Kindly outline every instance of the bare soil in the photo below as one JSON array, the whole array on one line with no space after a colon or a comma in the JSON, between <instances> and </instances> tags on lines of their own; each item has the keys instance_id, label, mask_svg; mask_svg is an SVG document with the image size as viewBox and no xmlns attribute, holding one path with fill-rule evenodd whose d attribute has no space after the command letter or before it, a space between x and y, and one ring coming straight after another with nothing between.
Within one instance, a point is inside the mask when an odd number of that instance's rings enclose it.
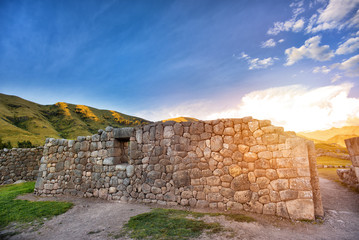
<instances>
[{"instance_id":1,"label":"bare soil","mask_svg":"<svg viewBox=\"0 0 359 240\"><path fill-rule=\"evenodd\" d=\"M329 239L359 239L359 194L355 193L335 182L321 178L320 183L325 215L323 219L312 222L308 222L292 221L272 216L266 216L244 212L241 213L251 216L258 221L250 223L240 223L226 220L223 216L217 217L212 217L206 216L204 219L209 222L216 221L222 224L228 231L212 235L202 234L199 239L207 240L212 239ZM40 229L32 228L24 229L22 233L16 235L8 238L14 240L20 240L37 239L42 240L93 239L128 239L118 235L123 225L133 216L149 211L154 207L161 207L154 205L134 204L119 202L112 202L95 199L78 198L66 196L48 197L42 198L30 194L21 196L19 198L34 201L70 201L74 203L74 207L67 212L61 215L46 221ZM11 226L7 231L13 230ZM190 210L201 211L197 209Z\"/></svg>"}]
</instances>

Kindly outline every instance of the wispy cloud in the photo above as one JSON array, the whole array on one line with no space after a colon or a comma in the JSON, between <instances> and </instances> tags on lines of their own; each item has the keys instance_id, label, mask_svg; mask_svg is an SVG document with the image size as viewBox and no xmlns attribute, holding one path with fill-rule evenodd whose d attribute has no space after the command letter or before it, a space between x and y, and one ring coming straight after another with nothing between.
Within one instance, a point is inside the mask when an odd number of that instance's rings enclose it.
<instances>
[{"instance_id":1,"label":"wispy cloud","mask_svg":"<svg viewBox=\"0 0 359 240\"><path fill-rule=\"evenodd\" d=\"M354 52L359 49L359 37L354 37L356 38L350 38L338 47L338 48L335 53L338 55L347 54L353 53Z\"/></svg>"},{"instance_id":2,"label":"wispy cloud","mask_svg":"<svg viewBox=\"0 0 359 240\"><path fill-rule=\"evenodd\" d=\"M331 79L331 83L334 83L341 79L343 77L339 74L335 74L335 76Z\"/></svg>"},{"instance_id":3,"label":"wispy cloud","mask_svg":"<svg viewBox=\"0 0 359 240\"><path fill-rule=\"evenodd\" d=\"M313 69L313 73L322 73L327 74L332 70L326 66L322 66L320 67L316 67Z\"/></svg>"},{"instance_id":4,"label":"wispy cloud","mask_svg":"<svg viewBox=\"0 0 359 240\"><path fill-rule=\"evenodd\" d=\"M350 77L355 77L359 76L359 54L358 54L346 60L344 60L340 63L336 63L331 66L333 68L337 68L344 71L345 74Z\"/></svg>"},{"instance_id":5,"label":"wispy cloud","mask_svg":"<svg viewBox=\"0 0 359 240\"><path fill-rule=\"evenodd\" d=\"M292 65L298 61L304 58L308 58L313 59L319 61L323 61L330 60L333 56L334 58L334 54L333 52L328 45L324 45L320 46L321 37L319 36L315 36L305 41L304 45L298 48L292 47L285 50L285 54L287 55L287 61L285 65L288 66Z\"/></svg>"},{"instance_id":6,"label":"wispy cloud","mask_svg":"<svg viewBox=\"0 0 359 240\"><path fill-rule=\"evenodd\" d=\"M336 29L341 29L345 27L351 27L358 26L359 22L359 11L355 11L354 16L352 11L358 8L359 2L358 0L330 0L327 6L323 9L319 9L317 14L312 15L310 22L306 30L308 32L314 33L325 30Z\"/></svg>"},{"instance_id":7,"label":"wispy cloud","mask_svg":"<svg viewBox=\"0 0 359 240\"><path fill-rule=\"evenodd\" d=\"M247 61L249 70L259 69L263 69L268 68L268 67L273 65L276 60L280 60L278 58L274 57L270 57L262 59L256 58L252 58L247 54L243 52L241 54L237 59L243 59Z\"/></svg>"},{"instance_id":8,"label":"wispy cloud","mask_svg":"<svg viewBox=\"0 0 359 240\"><path fill-rule=\"evenodd\" d=\"M268 39L267 41L263 42L262 42L261 46L262 48L266 48L275 47L276 45L276 41L275 43L274 39Z\"/></svg>"},{"instance_id":9,"label":"wispy cloud","mask_svg":"<svg viewBox=\"0 0 359 240\"><path fill-rule=\"evenodd\" d=\"M301 14L305 12L305 8L303 7L304 3L304 1L297 1L299 2L294 2L289 5L292 9L292 15L291 19L288 20L283 22L275 22L271 28L267 31L267 34L272 35L276 35L282 32L286 31L286 32L290 31L297 32L301 31L304 27L305 22L304 18L297 19L297 17Z\"/></svg>"}]
</instances>

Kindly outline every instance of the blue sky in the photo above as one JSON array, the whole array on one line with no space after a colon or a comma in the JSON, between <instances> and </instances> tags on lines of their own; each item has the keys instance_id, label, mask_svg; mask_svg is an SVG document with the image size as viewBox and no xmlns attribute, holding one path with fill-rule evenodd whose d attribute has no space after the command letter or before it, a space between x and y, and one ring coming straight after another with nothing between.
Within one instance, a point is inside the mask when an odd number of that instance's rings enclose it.
<instances>
[{"instance_id":1,"label":"blue sky","mask_svg":"<svg viewBox=\"0 0 359 240\"><path fill-rule=\"evenodd\" d=\"M359 0L267 1L254 0L192 1L87 1L34 1L0 0L0 92L19 96L43 104L53 104L60 101L114 110L154 120L184 115L205 119L224 117L242 117L248 115L269 119L290 129L306 130L353 124L359 124L359 52ZM312 117L322 121L309 127ZM294 120L285 117L290 110ZM298 122L298 115L307 120Z\"/></svg>"}]
</instances>

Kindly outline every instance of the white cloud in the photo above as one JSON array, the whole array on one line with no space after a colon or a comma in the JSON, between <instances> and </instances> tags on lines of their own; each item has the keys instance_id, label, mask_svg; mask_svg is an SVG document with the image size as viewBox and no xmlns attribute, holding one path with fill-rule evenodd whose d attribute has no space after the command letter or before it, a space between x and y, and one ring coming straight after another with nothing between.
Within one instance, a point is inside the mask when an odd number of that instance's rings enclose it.
<instances>
[{"instance_id":1,"label":"white cloud","mask_svg":"<svg viewBox=\"0 0 359 240\"><path fill-rule=\"evenodd\" d=\"M322 73L327 74L332 70L326 67L327 66L323 66L321 67L316 67L313 69L313 73Z\"/></svg>"},{"instance_id":2,"label":"white cloud","mask_svg":"<svg viewBox=\"0 0 359 240\"><path fill-rule=\"evenodd\" d=\"M297 19L293 18L289 20L284 22L275 22L273 27L268 30L267 33L267 34L272 35L276 35L283 31L291 31L298 32L303 29L305 23L303 19L295 20Z\"/></svg>"},{"instance_id":3,"label":"white cloud","mask_svg":"<svg viewBox=\"0 0 359 240\"><path fill-rule=\"evenodd\" d=\"M336 51L336 54L342 55L340 54L347 54L352 53L359 49L359 37L355 37L357 38L351 38L347 40L347 41L340 45Z\"/></svg>"},{"instance_id":4,"label":"white cloud","mask_svg":"<svg viewBox=\"0 0 359 240\"><path fill-rule=\"evenodd\" d=\"M285 41L284 39L280 39L279 41L278 39L278 43L281 43Z\"/></svg>"},{"instance_id":5,"label":"white cloud","mask_svg":"<svg viewBox=\"0 0 359 240\"><path fill-rule=\"evenodd\" d=\"M279 60L279 59L275 57L271 57L262 59L256 58L252 58L247 54L244 51L243 53L242 51L241 56L237 57L237 59L242 59L246 60L249 66L249 70L258 69L263 69L273 65L275 60Z\"/></svg>"},{"instance_id":6,"label":"white cloud","mask_svg":"<svg viewBox=\"0 0 359 240\"><path fill-rule=\"evenodd\" d=\"M248 61L249 65L249 69L251 70L256 69L261 69L266 68L272 65L273 65L275 60L278 60L278 58L274 58L270 57L269 58L261 59L257 58L251 59Z\"/></svg>"},{"instance_id":7,"label":"white cloud","mask_svg":"<svg viewBox=\"0 0 359 240\"><path fill-rule=\"evenodd\" d=\"M336 82L342 78L342 76L338 74L337 74L331 79L331 83L335 83Z\"/></svg>"},{"instance_id":8,"label":"white cloud","mask_svg":"<svg viewBox=\"0 0 359 240\"><path fill-rule=\"evenodd\" d=\"M334 64L330 67L334 68L337 68L344 71L347 76L354 77L359 76L359 54L354 56L353 56L350 58L339 63Z\"/></svg>"},{"instance_id":9,"label":"white cloud","mask_svg":"<svg viewBox=\"0 0 359 240\"><path fill-rule=\"evenodd\" d=\"M268 48L276 46L276 41L275 43L274 39L270 39L266 40L268 41L262 42L261 47L264 48Z\"/></svg>"},{"instance_id":10,"label":"white cloud","mask_svg":"<svg viewBox=\"0 0 359 240\"><path fill-rule=\"evenodd\" d=\"M296 1L298 2L293 2L289 5L292 9L292 11L293 15L292 15L291 19L283 22L276 22L274 23L272 28L270 28L267 32L267 34L272 35L276 35L284 31L289 31L298 32L302 30L304 26L305 22L303 18L297 20L297 17L305 11L303 7L304 3L304 1Z\"/></svg>"},{"instance_id":11,"label":"white cloud","mask_svg":"<svg viewBox=\"0 0 359 240\"><path fill-rule=\"evenodd\" d=\"M357 7L359 3L359 0L330 0L327 6L323 9L318 10L319 15L315 14L311 17L307 28L307 32L315 33L319 31L327 30L332 29L341 29L345 27L353 27L359 23L359 13L353 16L350 16Z\"/></svg>"},{"instance_id":12,"label":"white cloud","mask_svg":"<svg viewBox=\"0 0 359 240\"><path fill-rule=\"evenodd\" d=\"M349 98L348 95L353 84L341 84L341 85L321 87L320 88L310 89L300 85L295 85L268 89L260 91L256 91L246 94L242 99L240 104L235 108L229 109L209 115L207 119L234 117L252 116L259 119L270 119L275 125L284 126L286 130L303 131L310 131L322 129L328 129L332 127L340 127L345 126L350 119L355 119L359 118L359 98Z\"/></svg>"},{"instance_id":13,"label":"white cloud","mask_svg":"<svg viewBox=\"0 0 359 240\"><path fill-rule=\"evenodd\" d=\"M319 46L321 40L321 36L315 36L305 41L304 45L298 48L293 47L285 50L285 54L287 55L287 61L285 65L288 66L292 65L296 62L304 58L308 58L313 59L319 61L325 61L331 59L334 55L333 51L332 51L328 45Z\"/></svg>"},{"instance_id":14,"label":"white cloud","mask_svg":"<svg viewBox=\"0 0 359 240\"><path fill-rule=\"evenodd\" d=\"M302 30L304 26L304 20L302 19L300 19L296 21L292 27L292 28L294 32L298 32Z\"/></svg>"}]
</instances>

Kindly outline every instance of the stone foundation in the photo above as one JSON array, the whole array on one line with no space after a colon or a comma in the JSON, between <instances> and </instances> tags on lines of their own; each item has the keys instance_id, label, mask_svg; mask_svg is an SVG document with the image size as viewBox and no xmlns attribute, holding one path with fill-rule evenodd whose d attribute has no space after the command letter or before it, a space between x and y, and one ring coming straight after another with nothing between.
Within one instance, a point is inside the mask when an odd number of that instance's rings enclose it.
<instances>
[{"instance_id":1,"label":"stone foundation","mask_svg":"<svg viewBox=\"0 0 359 240\"><path fill-rule=\"evenodd\" d=\"M154 203L170 206L178 205L214 209L221 211L228 209L242 210L294 219L314 219L316 215L323 215L316 165L315 149L313 143L297 136L292 132L284 132L283 128L272 126L269 120L260 121L248 117L240 119L225 119L210 121L186 122L159 122L133 128L115 129L108 127L105 131L101 130L94 136L80 137L76 140L47 139L44 148L44 155L41 161L35 192L40 195L70 194L85 197L99 197L105 199Z\"/></svg>"},{"instance_id":2,"label":"stone foundation","mask_svg":"<svg viewBox=\"0 0 359 240\"><path fill-rule=\"evenodd\" d=\"M0 184L6 184L13 183L19 180L32 181L37 179L38 172L40 160L43 154L43 147L36 148L20 148L6 149L0 150Z\"/></svg>"}]
</instances>

